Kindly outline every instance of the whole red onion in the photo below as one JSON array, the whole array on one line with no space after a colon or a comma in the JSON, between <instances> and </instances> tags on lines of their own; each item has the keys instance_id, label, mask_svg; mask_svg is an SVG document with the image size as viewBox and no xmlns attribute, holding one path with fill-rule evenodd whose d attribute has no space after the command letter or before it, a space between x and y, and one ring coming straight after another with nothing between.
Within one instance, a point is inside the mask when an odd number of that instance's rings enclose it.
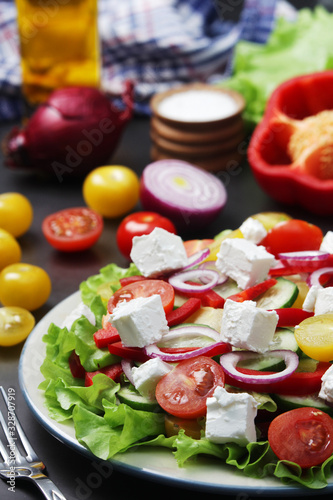
<instances>
[{"instance_id":1,"label":"whole red onion","mask_svg":"<svg viewBox=\"0 0 333 500\"><path fill-rule=\"evenodd\" d=\"M125 124L131 119L133 110L133 86L128 82L122 96L123 105L119 108L103 93L96 88L86 87L69 87L55 90L46 102L39 106L23 128L14 127L8 135L4 142L5 164L10 168L40 171L55 174L60 182L66 177L76 175L83 175L94 168L106 164L117 145Z\"/></svg>"}]
</instances>

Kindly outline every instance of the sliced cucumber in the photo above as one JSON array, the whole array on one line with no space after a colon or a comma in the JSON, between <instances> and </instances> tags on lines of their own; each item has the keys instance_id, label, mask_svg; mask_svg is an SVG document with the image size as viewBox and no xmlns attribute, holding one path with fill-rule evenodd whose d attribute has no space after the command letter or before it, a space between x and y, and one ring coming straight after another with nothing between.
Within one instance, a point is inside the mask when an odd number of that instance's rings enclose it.
<instances>
[{"instance_id":1,"label":"sliced cucumber","mask_svg":"<svg viewBox=\"0 0 333 500\"><path fill-rule=\"evenodd\" d=\"M117 393L118 398L121 403L124 403L136 410L151 411L151 412L162 411L156 400L151 400L143 396L132 386L123 386Z\"/></svg>"},{"instance_id":2,"label":"sliced cucumber","mask_svg":"<svg viewBox=\"0 0 333 500\"><path fill-rule=\"evenodd\" d=\"M281 371L286 367L283 361L268 355L270 354L268 352L263 355L258 355L258 360L244 361L238 364L239 367L247 368L260 371ZM290 350L299 354L301 352L299 347L295 339L293 330L286 328L278 328L274 335L273 342L270 347L270 350L275 350L279 349Z\"/></svg>"},{"instance_id":3,"label":"sliced cucumber","mask_svg":"<svg viewBox=\"0 0 333 500\"><path fill-rule=\"evenodd\" d=\"M285 278L278 277L276 284L257 298L256 302L258 307L266 309L274 309L291 307L297 298L299 291L297 285L293 282Z\"/></svg>"},{"instance_id":4,"label":"sliced cucumber","mask_svg":"<svg viewBox=\"0 0 333 500\"><path fill-rule=\"evenodd\" d=\"M289 396L273 394L272 396L275 401L280 409L287 411L298 408L303 407L312 407L320 410L333 416L333 407L326 404L324 400L320 398L316 395L308 396Z\"/></svg>"},{"instance_id":5,"label":"sliced cucumber","mask_svg":"<svg viewBox=\"0 0 333 500\"><path fill-rule=\"evenodd\" d=\"M242 289L238 286L236 282L230 278L228 278L228 280L224 283L215 287L214 286L214 291L220 295L221 297L225 298L225 299L231 295L237 294L238 293L242 291Z\"/></svg>"}]
</instances>

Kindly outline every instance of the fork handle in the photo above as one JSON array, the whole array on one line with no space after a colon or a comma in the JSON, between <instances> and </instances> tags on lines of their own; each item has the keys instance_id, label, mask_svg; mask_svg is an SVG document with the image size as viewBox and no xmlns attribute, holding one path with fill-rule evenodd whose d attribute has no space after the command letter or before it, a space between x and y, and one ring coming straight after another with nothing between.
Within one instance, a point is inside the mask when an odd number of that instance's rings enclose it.
<instances>
[{"instance_id":1,"label":"fork handle","mask_svg":"<svg viewBox=\"0 0 333 500\"><path fill-rule=\"evenodd\" d=\"M61 492L58 488L52 481L49 477L41 473L30 477L42 493L47 500L66 500L65 496Z\"/></svg>"}]
</instances>

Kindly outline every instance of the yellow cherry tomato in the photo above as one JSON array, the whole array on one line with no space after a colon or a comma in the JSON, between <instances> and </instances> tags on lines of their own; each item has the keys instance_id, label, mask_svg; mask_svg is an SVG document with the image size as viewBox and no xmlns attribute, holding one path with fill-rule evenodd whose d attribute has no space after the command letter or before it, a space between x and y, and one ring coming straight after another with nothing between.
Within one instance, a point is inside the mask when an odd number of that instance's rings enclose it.
<instances>
[{"instance_id":1,"label":"yellow cherry tomato","mask_svg":"<svg viewBox=\"0 0 333 500\"><path fill-rule=\"evenodd\" d=\"M83 196L86 203L89 207L95 210L103 216L107 218L115 218L124 215L133 209L139 200L139 179L135 172L127 167L119 165L105 166L99 167L91 171L84 180L83 187Z\"/></svg>"},{"instance_id":2,"label":"yellow cherry tomato","mask_svg":"<svg viewBox=\"0 0 333 500\"><path fill-rule=\"evenodd\" d=\"M295 328L295 338L299 346L304 353L313 359L320 361L324 361L328 362L333 360L333 313L328 313L326 314L313 316L301 322L297 328Z\"/></svg>"},{"instance_id":3,"label":"yellow cherry tomato","mask_svg":"<svg viewBox=\"0 0 333 500\"><path fill-rule=\"evenodd\" d=\"M51 292L51 281L46 271L38 266L24 263L18 263L7 266L0 272L0 302L5 306L15 306L24 308L30 311L37 309L43 305L47 300Z\"/></svg>"},{"instance_id":4,"label":"yellow cherry tomato","mask_svg":"<svg viewBox=\"0 0 333 500\"><path fill-rule=\"evenodd\" d=\"M18 344L27 338L35 324L35 318L28 310L18 307L2 307L0 310L0 346L12 346Z\"/></svg>"},{"instance_id":5,"label":"yellow cherry tomato","mask_svg":"<svg viewBox=\"0 0 333 500\"><path fill-rule=\"evenodd\" d=\"M33 218L33 209L29 200L22 194L14 192L9 192L0 194L0 228L4 229L15 237L18 237L24 234L30 228Z\"/></svg>"},{"instance_id":6,"label":"yellow cherry tomato","mask_svg":"<svg viewBox=\"0 0 333 500\"><path fill-rule=\"evenodd\" d=\"M22 252L19 244L15 238L7 231L0 228L0 271L7 266L11 264L19 262L21 259Z\"/></svg>"}]
</instances>

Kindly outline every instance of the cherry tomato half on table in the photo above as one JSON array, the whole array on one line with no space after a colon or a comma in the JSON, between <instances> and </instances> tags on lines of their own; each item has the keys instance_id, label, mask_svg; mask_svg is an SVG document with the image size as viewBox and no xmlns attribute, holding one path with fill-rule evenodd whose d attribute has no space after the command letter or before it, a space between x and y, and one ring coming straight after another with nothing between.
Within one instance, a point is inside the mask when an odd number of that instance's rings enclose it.
<instances>
[{"instance_id":1,"label":"cherry tomato half on table","mask_svg":"<svg viewBox=\"0 0 333 500\"><path fill-rule=\"evenodd\" d=\"M84 180L83 187L83 196L86 204L106 218L114 218L122 216L131 211L135 206L139 199L139 179L136 173L131 169L125 166L119 165L105 166L99 167L91 171Z\"/></svg>"},{"instance_id":2,"label":"cherry tomato half on table","mask_svg":"<svg viewBox=\"0 0 333 500\"><path fill-rule=\"evenodd\" d=\"M132 240L134 236L139 236L151 233L155 227L163 228L169 232L176 234L176 229L173 223L168 219L154 212L140 211L129 215L123 219L118 228L116 237L118 248L125 258L130 259L130 254L132 247Z\"/></svg>"},{"instance_id":3,"label":"cherry tomato half on table","mask_svg":"<svg viewBox=\"0 0 333 500\"><path fill-rule=\"evenodd\" d=\"M276 256L278 253L308 250L318 250L323 238L323 233L319 227L302 220L295 219L291 219L279 223L267 232L266 237L259 243L266 247L267 251Z\"/></svg>"},{"instance_id":4,"label":"cherry tomato half on table","mask_svg":"<svg viewBox=\"0 0 333 500\"><path fill-rule=\"evenodd\" d=\"M35 318L28 310L18 307L0 307L0 346L13 346L25 340L32 330L35 324Z\"/></svg>"},{"instance_id":5,"label":"cherry tomato half on table","mask_svg":"<svg viewBox=\"0 0 333 500\"><path fill-rule=\"evenodd\" d=\"M9 192L0 194L0 228L4 229L17 238L27 232L31 225L33 218L33 209L29 200L22 194L14 192Z\"/></svg>"},{"instance_id":6,"label":"cherry tomato half on table","mask_svg":"<svg viewBox=\"0 0 333 500\"><path fill-rule=\"evenodd\" d=\"M86 250L96 243L103 231L103 219L98 213L91 209L84 207L78 207L65 209L47 216L42 223L42 231L49 244L58 250L66 252L72 252Z\"/></svg>"},{"instance_id":7,"label":"cherry tomato half on table","mask_svg":"<svg viewBox=\"0 0 333 500\"><path fill-rule=\"evenodd\" d=\"M30 311L36 310L46 302L51 292L51 281L46 271L38 266L22 263L17 263L5 267L0 273L0 302L5 306L14 306L21 307Z\"/></svg>"},{"instance_id":8,"label":"cherry tomato half on table","mask_svg":"<svg viewBox=\"0 0 333 500\"><path fill-rule=\"evenodd\" d=\"M269 443L273 451L280 460L287 460L296 463L303 468L308 468L322 463L333 454L333 419L327 414L315 408L308 407L295 409L281 414L274 419L271 423L268 430L268 437Z\"/></svg>"},{"instance_id":9,"label":"cherry tomato half on table","mask_svg":"<svg viewBox=\"0 0 333 500\"><path fill-rule=\"evenodd\" d=\"M206 399L211 396L217 386L224 386L224 373L221 366L217 362L210 358L205 356L196 356L198 357L182 361L159 381L156 388L156 398L160 406L168 413L177 417L188 419L193 419L201 417L206 414Z\"/></svg>"},{"instance_id":10,"label":"cherry tomato half on table","mask_svg":"<svg viewBox=\"0 0 333 500\"><path fill-rule=\"evenodd\" d=\"M109 299L107 308L109 313L112 313L114 309L120 301L129 301L135 298L142 297L149 297L155 294L161 295L161 298L163 307L166 314L173 309L174 301L174 289L170 284L164 281L155 279L146 279L148 280L137 281L119 289Z\"/></svg>"}]
</instances>

